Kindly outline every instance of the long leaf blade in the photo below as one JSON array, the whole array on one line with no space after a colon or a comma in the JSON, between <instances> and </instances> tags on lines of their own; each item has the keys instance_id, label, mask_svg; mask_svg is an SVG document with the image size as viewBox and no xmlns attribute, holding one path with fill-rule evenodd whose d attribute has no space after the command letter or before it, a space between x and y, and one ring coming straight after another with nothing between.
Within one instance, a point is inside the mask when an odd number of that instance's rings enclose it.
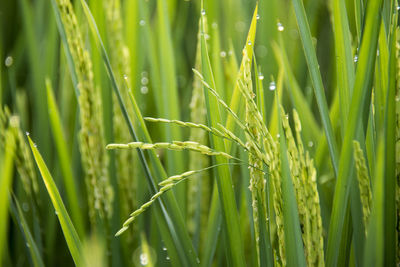
<instances>
[{"instance_id":1,"label":"long leaf blade","mask_svg":"<svg viewBox=\"0 0 400 267\"><path fill-rule=\"evenodd\" d=\"M82 254L82 245L78 235L65 207L59 192L53 179L41 155L36 146L28 135L28 140L35 160L38 167L54 208L61 226L68 247L72 257L76 265L79 266L83 263Z\"/></svg>"}]
</instances>

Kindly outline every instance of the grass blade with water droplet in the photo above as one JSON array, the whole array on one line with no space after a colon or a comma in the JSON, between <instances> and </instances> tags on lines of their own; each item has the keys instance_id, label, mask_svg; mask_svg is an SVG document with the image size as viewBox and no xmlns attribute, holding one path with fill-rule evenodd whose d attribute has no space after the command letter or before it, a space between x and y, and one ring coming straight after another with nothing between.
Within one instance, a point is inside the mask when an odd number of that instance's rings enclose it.
<instances>
[{"instance_id":1,"label":"grass blade with water droplet","mask_svg":"<svg viewBox=\"0 0 400 267\"><path fill-rule=\"evenodd\" d=\"M36 146L28 135L28 140L35 160L40 172L54 208L56 213L67 244L72 257L74 261L75 265L79 266L83 263L82 258L82 247L81 242L73 224L68 214L56 185L43 159Z\"/></svg>"},{"instance_id":2,"label":"grass blade with water droplet","mask_svg":"<svg viewBox=\"0 0 400 267\"><path fill-rule=\"evenodd\" d=\"M26 245L28 248L31 260L34 267L43 267L45 266L43 262L42 257L37 246L35 241L32 235L27 222L25 218L24 214L16 197L14 196L12 200L10 201L11 211L14 214L16 222L19 224L20 228L26 242Z\"/></svg>"}]
</instances>

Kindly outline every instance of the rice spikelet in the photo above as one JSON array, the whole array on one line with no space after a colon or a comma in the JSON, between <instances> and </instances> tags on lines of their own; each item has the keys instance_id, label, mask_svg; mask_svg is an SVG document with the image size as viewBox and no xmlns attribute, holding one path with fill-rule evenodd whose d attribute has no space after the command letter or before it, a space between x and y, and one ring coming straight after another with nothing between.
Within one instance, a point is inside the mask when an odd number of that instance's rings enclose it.
<instances>
[{"instance_id":1,"label":"rice spikelet","mask_svg":"<svg viewBox=\"0 0 400 267\"><path fill-rule=\"evenodd\" d=\"M360 193L362 208L364 225L368 226L369 217L371 209L372 197L370 182L366 162L364 156L363 150L362 150L358 141L353 141L355 163L357 172L357 176ZM364 230L367 231L367 226Z\"/></svg>"},{"instance_id":2,"label":"rice spikelet","mask_svg":"<svg viewBox=\"0 0 400 267\"><path fill-rule=\"evenodd\" d=\"M113 194L112 189L109 184L109 180L107 171L108 159L105 149L105 143L102 119L102 110L101 99L99 90L95 87L93 77L92 63L88 52L85 48L84 43L73 8L69 0L57 0L57 2L70 50L73 59L78 80L78 85L81 129L79 134L81 155L85 173L85 179L87 186L89 206L89 213L92 224L96 226L96 218L97 213L101 218L107 218L111 216L112 212L112 202Z\"/></svg>"}]
</instances>

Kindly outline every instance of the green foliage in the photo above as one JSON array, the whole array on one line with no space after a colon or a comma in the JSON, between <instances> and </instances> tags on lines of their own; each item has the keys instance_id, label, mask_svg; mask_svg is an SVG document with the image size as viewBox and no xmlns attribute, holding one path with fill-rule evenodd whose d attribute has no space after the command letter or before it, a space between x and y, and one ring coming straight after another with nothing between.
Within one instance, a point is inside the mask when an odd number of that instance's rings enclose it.
<instances>
[{"instance_id":1,"label":"green foliage","mask_svg":"<svg viewBox=\"0 0 400 267\"><path fill-rule=\"evenodd\" d=\"M126 1L122 0L36 0L5 0L0 7L0 137L0 266L218 266L395 266L400 264L399 228L400 200L399 152L400 114L400 44L397 1L239 0L205 1L149 0ZM11 25L21 26L22 31L13 31Z\"/></svg>"}]
</instances>

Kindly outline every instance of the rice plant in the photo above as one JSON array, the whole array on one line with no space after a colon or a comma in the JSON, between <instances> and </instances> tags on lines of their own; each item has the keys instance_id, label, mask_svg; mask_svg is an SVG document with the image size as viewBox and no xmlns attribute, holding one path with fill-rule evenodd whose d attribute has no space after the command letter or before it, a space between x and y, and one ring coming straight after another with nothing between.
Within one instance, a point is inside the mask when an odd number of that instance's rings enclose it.
<instances>
[{"instance_id":1,"label":"rice plant","mask_svg":"<svg viewBox=\"0 0 400 267\"><path fill-rule=\"evenodd\" d=\"M69 0L5 1L0 7L0 171L0 266L325 266L396 266L400 264L400 104L400 70L399 3L394 0L356 1L283 0L230 0L216 1L136 0L73 1Z\"/></svg>"}]
</instances>

